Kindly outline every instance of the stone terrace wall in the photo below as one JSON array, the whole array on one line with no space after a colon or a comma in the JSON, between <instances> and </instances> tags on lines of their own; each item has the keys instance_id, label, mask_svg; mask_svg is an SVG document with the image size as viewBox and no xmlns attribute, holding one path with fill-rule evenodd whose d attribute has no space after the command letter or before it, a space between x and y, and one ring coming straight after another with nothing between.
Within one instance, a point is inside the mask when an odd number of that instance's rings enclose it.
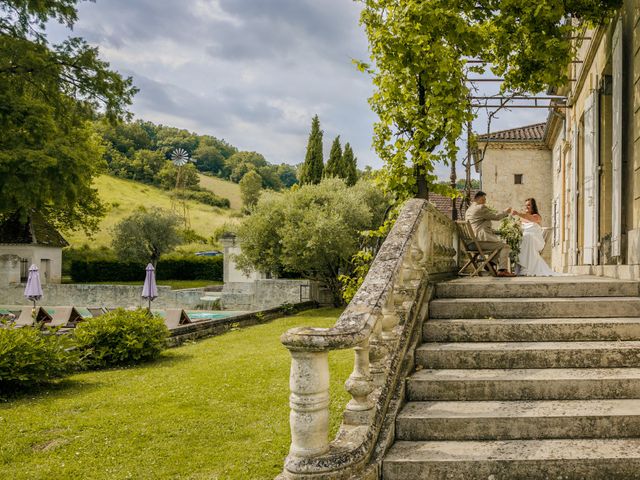
<instances>
[{"instance_id":1,"label":"stone terrace wall","mask_svg":"<svg viewBox=\"0 0 640 480\"><path fill-rule=\"evenodd\" d=\"M100 306L112 308L119 307L144 306L148 303L141 298L142 286L105 285L55 284L42 285L44 296L40 304L54 306L72 305L83 306ZM158 286L158 298L153 301L153 308L174 308L195 309L202 303L199 298L203 296L203 289L173 290L167 286ZM32 304L23 295L25 284L12 284L0 287L0 305L28 305Z\"/></svg>"}]
</instances>

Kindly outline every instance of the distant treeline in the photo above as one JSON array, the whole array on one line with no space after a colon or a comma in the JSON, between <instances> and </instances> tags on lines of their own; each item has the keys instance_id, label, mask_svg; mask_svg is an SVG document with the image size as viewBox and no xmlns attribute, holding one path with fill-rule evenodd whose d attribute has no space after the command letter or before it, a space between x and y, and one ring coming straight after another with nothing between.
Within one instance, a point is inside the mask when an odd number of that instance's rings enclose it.
<instances>
[{"instance_id":1,"label":"distant treeline","mask_svg":"<svg viewBox=\"0 0 640 480\"><path fill-rule=\"evenodd\" d=\"M209 135L199 135L189 131L139 120L114 126L101 121L96 126L107 145L106 159L109 172L113 175L170 189L175 187L177 171L170 161L170 155L177 147L187 151L194 162L182 170L180 182L184 188L199 191L197 171L237 183L251 170L259 174L262 180L263 188L278 190L292 186L297 180L295 167L286 164L272 165L260 153L241 151L225 141Z\"/></svg>"}]
</instances>

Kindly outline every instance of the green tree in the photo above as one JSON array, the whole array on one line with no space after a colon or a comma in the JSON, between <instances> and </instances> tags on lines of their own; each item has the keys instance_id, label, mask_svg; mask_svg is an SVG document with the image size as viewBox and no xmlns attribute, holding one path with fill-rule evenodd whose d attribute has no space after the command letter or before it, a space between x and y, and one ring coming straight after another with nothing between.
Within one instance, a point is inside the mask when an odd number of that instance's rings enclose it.
<instances>
[{"instance_id":1,"label":"green tree","mask_svg":"<svg viewBox=\"0 0 640 480\"><path fill-rule=\"evenodd\" d=\"M200 144L193 154L193 157L196 161L198 170L210 172L214 174L218 174L223 171L225 164L225 158L218 148L212 145Z\"/></svg>"},{"instance_id":2,"label":"green tree","mask_svg":"<svg viewBox=\"0 0 640 480\"><path fill-rule=\"evenodd\" d=\"M155 267L162 254L170 252L173 248L181 243L178 230L181 220L175 214L156 208L149 210L139 210L124 219L114 227L112 245L119 259L128 261L151 262Z\"/></svg>"},{"instance_id":3,"label":"green tree","mask_svg":"<svg viewBox=\"0 0 640 480\"><path fill-rule=\"evenodd\" d=\"M297 172L296 168L290 165L282 163L278 166L277 171L279 177L284 187L289 188L294 185L298 183Z\"/></svg>"},{"instance_id":4,"label":"green tree","mask_svg":"<svg viewBox=\"0 0 640 480\"><path fill-rule=\"evenodd\" d=\"M349 143L346 143L345 145L342 162L343 162L343 170L345 174L345 183L349 186L355 185L358 179L357 164L357 159L354 155L353 151Z\"/></svg>"},{"instance_id":5,"label":"green tree","mask_svg":"<svg viewBox=\"0 0 640 480\"><path fill-rule=\"evenodd\" d=\"M322 141L323 133L320 129L320 121L316 114L312 120L311 131L309 135L308 144L304 163L301 168L300 181L301 184L318 184L322 179L324 166L323 159L323 148Z\"/></svg>"},{"instance_id":6,"label":"green tree","mask_svg":"<svg viewBox=\"0 0 640 480\"><path fill-rule=\"evenodd\" d=\"M257 170L261 167L265 167L269 165L264 156L256 152L241 151L235 153L227 159L226 165L226 169L228 173L228 178L232 181L236 183L240 182L244 175L251 170Z\"/></svg>"},{"instance_id":7,"label":"green tree","mask_svg":"<svg viewBox=\"0 0 640 480\"><path fill-rule=\"evenodd\" d=\"M103 212L96 190L91 186L93 178L103 167L101 140L88 123L100 109L111 122L123 118L136 90L129 79L124 79L98 58L98 51L79 38L70 38L58 45L49 44L45 34L45 24L53 19L70 27L77 21L76 0L52 0L44 2L29 0L2 0L0 4L0 148L0 218L18 209L23 210L25 219L29 210L38 210L57 226L88 231L97 226L97 219Z\"/></svg>"},{"instance_id":8,"label":"green tree","mask_svg":"<svg viewBox=\"0 0 640 480\"><path fill-rule=\"evenodd\" d=\"M250 211L257 203L262 190L262 179L260 175L252 169L243 177L239 184L240 186L242 200L245 211Z\"/></svg>"},{"instance_id":9,"label":"green tree","mask_svg":"<svg viewBox=\"0 0 640 480\"><path fill-rule=\"evenodd\" d=\"M340 142L340 136L338 135L334 140L331 148L329 158L324 169L324 178L330 178L335 177L344 179L345 177L342 148Z\"/></svg>"},{"instance_id":10,"label":"green tree","mask_svg":"<svg viewBox=\"0 0 640 480\"><path fill-rule=\"evenodd\" d=\"M265 192L252 212L243 222L238 232L243 253L238 258L238 265L246 270L252 268L278 276L286 272L321 281L331 289L336 305L342 303L339 275L351 272L352 268L351 258L360 247L360 231L375 229L382 223L388 201L379 190L369 183L363 182L349 189L341 179L324 179L319 185L307 185L283 193Z\"/></svg>"},{"instance_id":11,"label":"green tree","mask_svg":"<svg viewBox=\"0 0 640 480\"><path fill-rule=\"evenodd\" d=\"M158 180L157 176L167 162L165 156L159 151L142 149L135 151L129 163L131 178L138 181L150 184L157 184Z\"/></svg>"},{"instance_id":12,"label":"green tree","mask_svg":"<svg viewBox=\"0 0 640 480\"><path fill-rule=\"evenodd\" d=\"M191 162L181 167L177 167L170 161L165 161L163 166L156 176L156 181L163 189L171 190L176 188L178 173L180 174L180 188L190 190L198 190L200 181L196 167Z\"/></svg>"},{"instance_id":13,"label":"green tree","mask_svg":"<svg viewBox=\"0 0 640 480\"><path fill-rule=\"evenodd\" d=\"M482 73L488 65L492 73L505 79L501 86L502 92L540 92L551 86L561 86L567 82L568 67L575 50L572 40L588 25L605 21L622 5L622 0L583 1L529 0L496 1L492 0L361 0L363 6L361 21L366 28L373 65L360 63L360 69L372 74L375 91L369 102L379 119L374 128L374 149L385 163L386 185L401 197L418 194L423 197L432 185L436 190L448 188L438 184L433 168L436 163L454 161L458 149L456 143L465 124L473 119L470 102L470 93L466 79L469 72ZM468 63L469 58L478 59L485 65Z\"/></svg>"}]
</instances>

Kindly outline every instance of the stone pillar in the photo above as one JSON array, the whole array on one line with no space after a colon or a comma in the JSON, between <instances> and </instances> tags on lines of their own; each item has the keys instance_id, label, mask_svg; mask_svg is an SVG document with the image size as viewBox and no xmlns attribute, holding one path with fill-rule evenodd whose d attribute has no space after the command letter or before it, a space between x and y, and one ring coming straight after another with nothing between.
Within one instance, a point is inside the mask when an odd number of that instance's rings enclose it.
<instances>
[{"instance_id":1,"label":"stone pillar","mask_svg":"<svg viewBox=\"0 0 640 480\"><path fill-rule=\"evenodd\" d=\"M20 256L9 254L4 255L0 255L0 286L5 286L14 283L20 283Z\"/></svg>"},{"instance_id":2,"label":"stone pillar","mask_svg":"<svg viewBox=\"0 0 640 480\"><path fill-rule=\"evenodd\" d=\"M311 457L325 453L329 447L329 377L328 352L292 351L291 352L292 359L290 375L290 417L291 439L290 455L301 457Z\"/></svg>"}]
</instances>

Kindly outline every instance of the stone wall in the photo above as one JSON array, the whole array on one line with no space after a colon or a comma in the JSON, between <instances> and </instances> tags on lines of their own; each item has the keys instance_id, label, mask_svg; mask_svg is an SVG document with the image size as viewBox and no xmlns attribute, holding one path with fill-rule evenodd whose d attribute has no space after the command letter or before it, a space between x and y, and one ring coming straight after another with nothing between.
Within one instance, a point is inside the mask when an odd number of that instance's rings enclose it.
<instances>
[{"instance_id":1,"label":"stone wall","mask_svg":"<svg viewBox=\"0 0 640 480\"><path fill-rule=\"evenodd\" d=\"M524 209L525 199L531 197L535 198L541 215L543 219L543 226L552 227L552 219L551 215L553 198L552 183L551 151L543 146L536 148L526 145L497 144L489 146L485 153L481 166L481 188L487 195L487 203L497 210L503 210L509 206L520 211ZM515 184L514 175L522 175L522 184Z\"/></svg>"},{"instance_id":2,"label":"stone wall","mask_svg":"<svg viewBox=\"0 0 640 480\"><path fill-rule=\"evenodd\" d=\"M113 308L117 307L144 306L148 303L141 298L142 286L59 284L43 285L43 298L39 303L43 305L56 306L74 305L81 306L97 306ZM174 290L167 286L158 286L158 298L153 301L152 305L156 308L174 308L195 309L202 303L200 299L204 294L202 289ZM0 286L0 305L28 305L32 303L23 296L25 284L13 284L6 286Z\"/></svg>"},{"instance_id":3,"label":"stone wall","mask_svg":"<svg viewBox=\"0 0 640 480\"><path fill-rule=\"evenodd\" d=\"M253 282L239 282L225 283L221 296L221 303L224 309L231 310L257 310L274 307L285 304L295 304L306 301L313 301L323 305L332 304L331 294L317 282L304 279L261 279Z\"/></svg>"}]
</instances>

